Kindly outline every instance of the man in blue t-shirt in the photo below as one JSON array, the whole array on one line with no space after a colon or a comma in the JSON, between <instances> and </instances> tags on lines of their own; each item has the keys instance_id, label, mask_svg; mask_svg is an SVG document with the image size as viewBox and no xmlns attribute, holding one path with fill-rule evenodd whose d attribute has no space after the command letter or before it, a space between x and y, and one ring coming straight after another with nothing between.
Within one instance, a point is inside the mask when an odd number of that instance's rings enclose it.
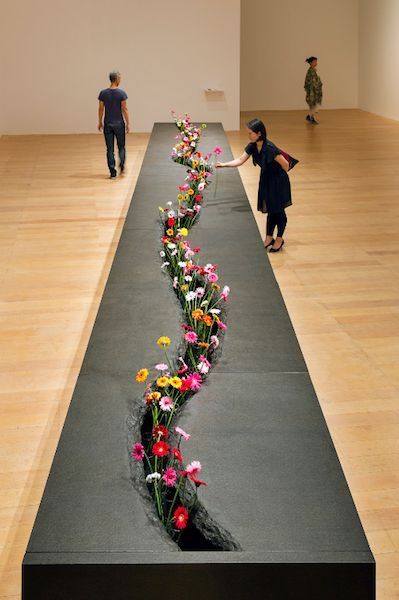
<instances>
[{"instance_id":1,"label":"man in blue t-shirt","mask_svg":"<svg viewBox=\"0 0 399 600\"><path fill-rule=\"evenodd\" d=\"M116 177L117 173L115 166L114 145L114 141L116 137L118 148L121 174L124 170L126 153L125 148L125 131L129 134L129 115L126 101L128 97L125 91L119 89L120 79L120 72L114 71L109 74L111 84L109 88L103 90L99 93L98 126L99 131L103 130L107 149L107 160L111 178ZM104 110L106 115L103 123Z\"/></svg>"}]
</instances>

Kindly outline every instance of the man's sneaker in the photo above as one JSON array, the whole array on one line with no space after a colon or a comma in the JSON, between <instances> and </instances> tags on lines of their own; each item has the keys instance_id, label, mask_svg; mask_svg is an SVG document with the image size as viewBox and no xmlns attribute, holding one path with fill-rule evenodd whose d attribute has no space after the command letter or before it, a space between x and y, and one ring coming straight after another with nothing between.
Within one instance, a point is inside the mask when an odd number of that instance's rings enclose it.
<instances>
[{"instance_id":1,"label":"man's sneaker","mask_svg":"<svg viewBox=\"0 0 399 600\"><path fill-rule=\"evenodd\" d=\"M124 164L120 164L120 171L121 175L123 173L125 169L125 165Z\"/></svg>"},{"instance_id":2,"label":"man's sneaker","mask_svg":"<svg viewBox=\"0 0 399 600\"><path fill-rule=\"evenodd\" d=\"M114 178L117 176L117 172L116 169L112 169L110 172L110 178Z\"/></svg>"}]
</instances>

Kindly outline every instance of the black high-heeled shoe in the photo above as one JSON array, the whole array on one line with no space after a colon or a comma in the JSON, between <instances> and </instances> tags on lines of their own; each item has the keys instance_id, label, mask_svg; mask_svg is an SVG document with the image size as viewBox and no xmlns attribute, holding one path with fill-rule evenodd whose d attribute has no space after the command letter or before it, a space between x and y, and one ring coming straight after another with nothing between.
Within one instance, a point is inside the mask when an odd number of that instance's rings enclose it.
<instances>
[{"instance_id":1,"label":"black high-heeled shoe","mask_svg":"<svg viewBox=\"0 0 399 600\"><path fill-rule=\"evenodd\" d=\"M266 249L271 246L275 243L275 240L273 239L266 245L264 245L265 250Z\"/></svg>"},{"instance_id":2,"label":"black high-heeled shoe","mask_svg":"<svg viewBox=\"0 0 399 600\"><path fill-rule=\"evenodd\" d=\"M280 248L272 248L268 251L271 253L274 253L279 252L282 248L284 244L284 240L282 240L282 242L280 246L278 247Z\"/></svg>"}]
</instances>

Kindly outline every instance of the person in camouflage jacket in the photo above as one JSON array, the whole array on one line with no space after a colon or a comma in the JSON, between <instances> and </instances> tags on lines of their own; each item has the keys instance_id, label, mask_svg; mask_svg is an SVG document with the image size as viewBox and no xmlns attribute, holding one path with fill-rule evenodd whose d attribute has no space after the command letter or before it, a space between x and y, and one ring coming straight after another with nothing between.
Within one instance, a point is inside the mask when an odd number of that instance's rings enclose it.
<instances>
[{"instance_id":1,"label":"person in camouflage jacket","mask_svg":"<svg viewBox=\"0 0 399 600\"><path fill-rule=\"evenodd\" d=\"M315 118L315 114L319 105L322 103L322 82L317 72L317 57L311 56L305 60L309 64L309 68L306 74L304 86L306 93L306 101L309 107L309 112L305 119L310 123L318 124Z\"/></svg>"}]
</instances>

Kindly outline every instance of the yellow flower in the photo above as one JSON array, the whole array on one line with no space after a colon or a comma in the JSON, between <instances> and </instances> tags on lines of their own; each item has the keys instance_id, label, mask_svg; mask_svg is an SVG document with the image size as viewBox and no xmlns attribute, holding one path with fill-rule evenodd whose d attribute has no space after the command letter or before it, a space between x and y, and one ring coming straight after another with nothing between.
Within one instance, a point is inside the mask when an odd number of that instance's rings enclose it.
<instances>
[{"instance_id":1,"label":"yellow flower","mask_svg":"<svg viewBox=\"0 0 399 600\"><path fill-rule=\"evenodd\" d=\"M146 401L148 405L151 401L158 402L161 397L161 394L158 392L152 392L146 396Z\"/></svg>"},{"instance_id":2,"label":"yellow flower","mask_svg":"<svg viewBox=\"0 0 399 600\"><path fill-rule=\"evenodd\" d=\"M203 312L201 309L195 309L197 310L192 311L192 316L194 320L197 320L201 318L204 313Z\"/></svg>"},{"instance_id":3,"label":"yellow flower","mask_svg":"<svg viewBox=\"0 0 399 600\"><path fill-rule=\"evenodd\" d=\"M181 287L181 289L183 292L187 291L189 287L188 284L183 284Z\"/></svg>"},{"instance_id":4,"label":"yellow flower","mask_svg":"<svg viewBox=\"0 0 399 600\"><path fill-rule=\"evenodd\" d=\"M139 370L136 375L136 381L139 382L145 382L149 374L149 372L146 368L142 368L144 369Z\"/></svg>"},{"instance_id":5,"label":"yellow flower","mask_svg":"<svg viewBox=\"0 0 399 600\"><path fill-rule=\"evenodd\" d=\"M176 376L170 379L169 378L169 382L174 388L179 389L182 385L182 380L178 377Z\"/></svg>"},{"instance_id":6,"label":"yellow flower","mask_svg":"<svg viewBox=\"0 0 399 600\"><path fill-rule=\"evenodd\" d=\"M167 386L169 384L169 380L167 377L163 376L159 378L158 377L156 384L157 382L157 386L162 388Z\"/></svg>"},{"instance_id":7,"label":"yellow flower","mask_svg":"<svg viewBox=\"0 0 399 600\"><path fill-rule=\"evenodd\" d=\"M213 314L214 321L215 320L218 324L220 321L220 319L217 314Z\"/></svg>"},{"instance_id":8,"label":"yellow flower","mask_svg":"<svg viewBox=\"0 0 399 600\"><path fill-rule=\"evenodd\" d=\"M177 197L177 199L179 202L183 200L184 196L182 194L178 194Z\"/></svg>"},{"instance_id":9,"label":"yellow flower","mask_svg":"<svg viewBox=\"0 0 399 600\"><path fill-rule=\"evenodd\" d=\"M178 230L180 235L184 236L188 236L188 232L187 228L182 228Z\"/></svg>"},{"instance_id":10,"label":"yellow flower","mask_svg":"<svg viewBox=\"0 0 399 600\"><path fill-rule=\"evenodd\" d=\"M213 289L217 290L218 291L220 290L220 286L218 284L214 283L211 284L211 285Z\"/></svg>"},{"instance_id":11,"label":"yellow flower","mask_svg":"<svg viewBox=\"0 0 399 600\"><path fill-rule=\"evenodd\" d=\"M189 196L190 195L193 195L194 194L194 190L190 188L188 191Z\"/></svg>"},{"instance_id":12,"label":"yellow flower","mask_svg":"<svg viewBox=\"0 0 399 600\"><path fill-rule=\"evenodd\" d=\"M189 195L187 194L184 195L184 199L185 201L189 200Z\"/></svg>"},{"instance_id":13,"label":"yellow flower","mask_svg":"<svg viewBox=\"0 0 399 600\"><path fill-rule=\"evenodd\" d=\"M159 206L158 208L161 213L164 213L166 211L161 207Z\"/></svg>"},{"instance_id":14,"label":"yellow flower","mask_svg":"<svg viewBox=\"0 0 399 600\"><path fill-rule=\"evenodd\" d=\"M166 230L166 234L169 236L172 236L174 232L172 228L171 230L170 228Z\"/></svg>"},{"instance_id":15,"label":"yellow flower","mask_svg":"<svg viewBox=\"0 0 399 600\"><path fill-rule=\"evenodd\" d=\"M204 129L207 127L207 124L204 123L200 126Z\"/></svg>"},{"instance_id":16,"label":"yellow flower","mask_svg":"<svg viewBox=\"0 0 399 600\"><path fill-rule=\"evenodd\" d=\"M171 342L170 338L166 336L162 336L157 340L157 344L160 346L165 348L169 346Z\"/></svg>"},{"instance_id":17,"label":"yellow flower","mask_svg":"<svg viewBox=\"0 0 399 600\"><path fill-rule=\"evenodd\" d=\"M198 166L198 162L197 160L193 160L192 163L192 167L195 168Z\"/></svg>"}]
</instances>

